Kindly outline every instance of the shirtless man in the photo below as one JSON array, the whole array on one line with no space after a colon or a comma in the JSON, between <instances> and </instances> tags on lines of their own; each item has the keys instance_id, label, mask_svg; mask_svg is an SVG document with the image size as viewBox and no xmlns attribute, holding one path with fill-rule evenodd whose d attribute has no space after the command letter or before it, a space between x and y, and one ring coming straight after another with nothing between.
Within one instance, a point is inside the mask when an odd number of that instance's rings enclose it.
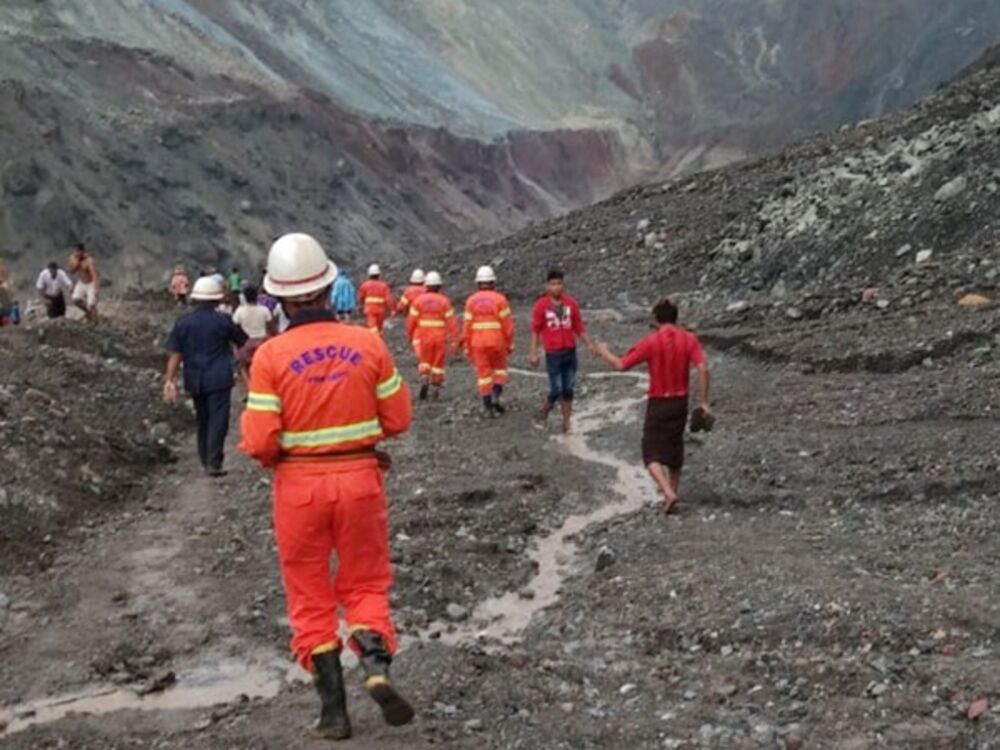
<instances>
[{"instance_id":1,"label":"shirtless man","mask_svg":"<svg viewBox=\"0 0 1000 750\"><path fill-rule=\"evenodd\" d=\"M76 283L72 293L72 302L85 313L87 320L93 323L97 322L97 308L99 281L95 260L87 253L83 243L76 243L69 259L68 268L69 272L76 277Z\"/></svg>"}]
</instances>

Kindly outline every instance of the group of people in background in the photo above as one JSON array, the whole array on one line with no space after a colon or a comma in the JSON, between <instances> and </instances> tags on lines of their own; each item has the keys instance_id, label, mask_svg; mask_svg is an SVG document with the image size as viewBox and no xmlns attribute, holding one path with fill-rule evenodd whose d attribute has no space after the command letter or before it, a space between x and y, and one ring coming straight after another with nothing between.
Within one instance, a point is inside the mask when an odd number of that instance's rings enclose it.
<instances>
[{"instance_id":1,"label":"group of people in background","mask_svg":"<svg viewBox=\"0 0 1000 750\"><path fill-rule=\"evenodd\" d=\"M497 290L497 275L490 266L480 266L475 275L476 291L465 301L461 323L452 300L444 293L441 273L414 269L407 285L396 298L378 263L369 265L366 279L357 287L343 267L329 289L328 304L337 321L356 321L383 337L387 322L397 315L404 319L403 329L416 359L420 385L418 400L438 400L446 381L448 357L463 353L473 366L484 416L497 417L507 413L503 397L509 378L508 360L514 349L516 323L507 297ZM578 340L594 355L617 367L623 362L590 339L578 301L566 292L564 272L554 268L546 275L545 292L531 309L529 363L536 368L544 361L550 385L536 424L546 429L551 412L558 411L563 433L570 433L579 365ZM254 355L263 342L286 329L289 323L279 300L244 280L235 266L227 276L213 268L202 269L201 279L212 279L219 296L213 307L231 317L247 337L237 350L236 358L243 381L248 384ZM179 303L187 303L191 284L182 266L177 266L170 281L170 292ZM667 468L653 473L669 502L677 494ZM683 366L700 365L695 351ZM672 386L677 391L683 373L678 372ZM627 358L624 362L631 368L638 362Z\"/></svg>"},{"instance_id":2,"label":"group of people in background","mask_svg":"<svg viewBox=\"0 0 1000 750\"><path fill-rule=\"evenodd\" d=\"M248 384L250 367L254 353L263 341L287 328L287 318L283 315L279 301L260 291L259 287L245 281L237 267L232 268L227 276L211 267L202 270L198 280L209 279L214 283L211 300L205 300L203 294L197 296L193 293L190 278L182 265L176 265L173 271L168 285L169 293L178 305L211 301L216 310L229 316L247 335L247 340L237 350L237 361L243 381Z\"/></svg>"},{"instance_id":3,"label":"group of people in background","mask_svg":"<svg viewBox=\"0 0 1000 750\"><path fill-rule=\"evenodd\" d=\"M508 378L507 360L514 347L514 319L507 298L496 290L496 275L490 267L481 267L476 275L477 292L466 302L463 328L459 328L454 306L442 290L443 282L439 272L416 269L397 300L379 265L368 266L366 280L357 287L342 267L329 291L329 305L338 321L347 322L358 320L373 332L383 336L388 321L396 315L404 319L403 328L416 358L421 386L419 400L438 400L445 383L448 357L464 352L476 368L477 386L486 416L501 416L506 410L501 398ZM249 337L237 350L237 360L244 382L248 382L254 353L265 340L287 328L288 320L279 300L244 282L236 267L226 276L212 268L201 270L200 279L209 278L222 290L222 296L214 306L218 311L231 315L233 320ZM169 282L170 293L179 305L197 301L191 291L191 282L183 266L177 265ZM571 389L567 389L567 398L572 399Z\"/></svg>"},{"instance_id":4,"label":"group of people in background","mask_svg":"<svg viewBox=\"0 0 1000 750\"><path fill-rule=\"evenodd\" d=\"M67 312L67 294L75 306L82 311L86 320L96 324L98 317L98 305L99 279L96 261L88 252L84 244L78 242L71 250L66 271L55 261L50 262L39 274L34 284L49 319L64 317ZM6 266L0 261L0 326L16 325L20 323L23 313Z\"/></svg>"},{"instance_id":5,"label":"group of people in background","mask_svg":"<svg viewBox=\"0 0 1000 750\"><path fill-rule=\"evenodd\" d=\"M199 277L212 277L224 288L223 304L227 304L233 309L238 306L245 287L245 283L238 267L233 267L227 276L213 267L208 267L201 270ZM168 290L171 296L177 304L182 305L187 303L191 289L191 281L183 265L176 265L173 270L168 285Z\"/></svg>"},{"instance_id":6,"label":"group of people in background","mask_svg":"<svg viewBox=\"0 0 1000 750\"><path fill-rule=\"evenodd\" d=\"M479 267L475 277L476 292L466 300L461 328L453 301L443 291L443 278L439 272L415 269L409 277L409 283L396 300L378 265L368 267L368 278L357 290L357 305L369 330L382 336L387 321L397 314L405 319L404 330L416 359L420 384L418 399L422 401L439 399L446 380L448 358L463 352L473 365L485 416L499 417L507 411L501 398L508 378L507 360L514 348L515 324L509 302L496 288L498 278L490 266ZM334 305L339 319L344 319L345 313L337 299L334 288Z\"/></svg>"},{"instance_id":7,"label":"group of people in background","mask_svg":"<svg viewBox=\"0 0 1000 750\"><path fill-rule=\"evenodd\" d=\"M545 292L531 310L529 363L536 368L544 360L550 386L536 423L545 428L551 412L558 408L564 433L570 432L579 363L577 340L615 369L627 370L645 362L651 369L650 403L643 440L643 458L670 508L676 506L683 453L683 435L688 415L687 368L696 367L701 398L692 423L697 426L709 419L707 367L697 339L676 326L677 308L667 299L653 309L657 332L621 358L590 340L578 302L566 292L564 274L555 268L547 274ZM342 267L329 288L327 305L340 322L357 321L381 337L393 316L403 317L405 334L417 362L420 401L439 399L446 380L448 357L464 353L472 365L484 415L494 417L505 415L504 390L509 380L508 359L514 350L515 322L508 299L497 289L497 276L490 266L479 267L475 277L476 291L466 300L460 326L455 306L443 290L442 274L415 269L397 299L378 264L371 264L365 280L357 287ZM226 274L211 267L202 269L194 285L182 265L173 268L168 289L177 304L194 304L197 314L187 325L214 320L200 314L210 310L223 313L236 355L237 371L248 388L254 355L267 339L285 330L290 323L279 299L246 282L236 266ZM55 260L39 273L35 286L50 320L67 315L67 296L91 323L97 321L100 280L96 262L83 243L74 244L65 270ZM221 446L230 421L219 399L194 399L199 413L199 444L207 470L221 472ZM6 267L0 262L0 325L18 324L21 314ZM184 379L192 395L214 392L225 382L227 396L233 382L220 372L200 382ZM185 358L186 372L199 370L193 351ZM229 350L220 350L211 355L230 357Z\"/></svg>"}]
</instances>

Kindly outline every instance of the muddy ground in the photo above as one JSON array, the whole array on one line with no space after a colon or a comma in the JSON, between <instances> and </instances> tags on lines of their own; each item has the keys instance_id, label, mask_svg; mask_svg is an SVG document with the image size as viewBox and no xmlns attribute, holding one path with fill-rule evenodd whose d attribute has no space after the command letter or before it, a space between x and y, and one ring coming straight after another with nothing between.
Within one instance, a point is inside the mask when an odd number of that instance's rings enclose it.
<instances>
[{"instance_id":1,"label":"muddy ground","mask_svg":"<svg viewBox=\"0 0 1000 750\"><path fill-rule=\"evenodd\" d=\"M1000 460L1000 313L949 308L858 315L834 325L820 320L704 329L715 371L718 426L712 434L691 440L682 515L665 518L637 461L642 379L601 375L604 369L586 358L577 433L567 439L532 426L544 383L536 374L516 373L506 419L488 422L477 417L471 371L459 362L443 403L421 406L413 432L391 446L397 463L390 480L398 621L406 645L394 671L416 703L420 718L401 731L385 728L350 675L355 738L344 747L551 748L1000 748L1000 635L1000 522L997 515ZM284 650L288 634L270 530L267 477L231 450L229 477L213 482L195 473L189 413L179 409L154 421L175 463L150 461L140 487L97 514L63 516L67 531L35 541L47 551L45 566L30 564L32 552L5 553L0 585L2 749L37 748L286 748L311 746L302 733L314 716L315 698ZM605 314L594 329L619 347L644 332L640 321L613 322ZM132 406L132 420L160 413L153 379L139 363L133 378L148 381L145 398ZM57 351L100 345L101 337L72 336ZM970 721L970 703L988 697L986 712ZM145 335L145 356L154 356L156 337ZM110 425L129 423L112 411ZM399 329L389 335L401 351Z\"/></svg>"}]
</instances>

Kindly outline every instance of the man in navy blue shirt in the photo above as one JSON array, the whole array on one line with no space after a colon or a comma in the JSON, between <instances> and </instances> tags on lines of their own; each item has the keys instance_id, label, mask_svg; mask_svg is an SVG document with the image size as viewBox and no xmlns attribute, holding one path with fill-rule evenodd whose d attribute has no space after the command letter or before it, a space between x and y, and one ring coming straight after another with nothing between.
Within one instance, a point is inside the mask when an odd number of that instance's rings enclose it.
<instances>
[{"instance_id":1,"label":"man in navy blue shirt","mask_svg":"<svg viewBox=\"0 0 1000 750\"><path fill-rule=\"evenodd\" d=\"M245 344L248 336L226 315L215 309L225 296L224 286L214 277L202 277L196 281L190 297L196 308L177 321L165 346L169 352L164 385L164 398L172 403L178 399L177 376L182 361L184 366L184 388L193 397L198 423L197 443L200 460L209 476L223 476L224 445L229 426L231 390L234 383L233 348Z\"/></svg>"}]
</instances>

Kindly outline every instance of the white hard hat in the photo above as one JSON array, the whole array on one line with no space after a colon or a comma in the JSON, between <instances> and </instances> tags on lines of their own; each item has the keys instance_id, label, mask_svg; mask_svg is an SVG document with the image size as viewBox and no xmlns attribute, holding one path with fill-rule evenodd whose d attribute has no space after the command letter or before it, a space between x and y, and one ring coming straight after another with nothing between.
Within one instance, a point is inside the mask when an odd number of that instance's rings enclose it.
<instances>
[{"instance_id":1,"label":"white hard hat","mask_svg":"<svg viewBox=\"0 0 1000 750\"><path fill-rule=\"evenodd\" d=\"M264 289L270 295L284 299L293 299L306 297L331 285L337 276L337 269L334 263L328 259L323 249L315 239L307 234L295 233L282 236L271 246L268 256L266 274L264 280Z\"/></svg>"},{"instance_id":2,"label":"white hard hat","mask_svg":"<svg viewBox=\"0 0 1000 750\"><path fill-rule=\"evenodd\" d=\"M381 270L378 264L371 264L368 269L368 276L370 277L381 276Z\"/></svg>"},{"instance_id":3,"label":"white hard hat","mask_svg":"<svg viewBox=\"0 0 1000 750\"><path fill-rule=\"evenodd\" d=\"M429 287L438 287L442 286L442 279L440 274L435 271L431 271L426 274L425 279L425 285Z\"/></svg>"},{"instance_id":4,"label":"white hard hat","mask_svg":"<svg viewBox=\"0 0 1000 750\"><path fill-rule=\"evenodd\" d=\"M193 301L202 301L206 302L215 301L220 301L224 299L225 293L222 285L215 277L209 276L205 276L197 279L193 286L192 291L190 296Z\"/></svg>"},{"instance_id":5,"label":"white hard hat","mask_svg":"<svg viewBox=\"0 0 1000 750\"><path fill-rule=\"evenodd\" d=\"M412 273L410 277L410 283L418 285L425 283L425 272L421 269L415 269Z\"/></svg>"},{"instance_id":6,"label":"white hard hat","mask_svg":"<svg viewBox=\"0 0 1000 750\"><path fill-rule=\"evenodd\" d=\"M482 266L477 270L475 278L475 283L496 283L496 275L492 267L488 266Z\"/></svg>"}]
</instances>

